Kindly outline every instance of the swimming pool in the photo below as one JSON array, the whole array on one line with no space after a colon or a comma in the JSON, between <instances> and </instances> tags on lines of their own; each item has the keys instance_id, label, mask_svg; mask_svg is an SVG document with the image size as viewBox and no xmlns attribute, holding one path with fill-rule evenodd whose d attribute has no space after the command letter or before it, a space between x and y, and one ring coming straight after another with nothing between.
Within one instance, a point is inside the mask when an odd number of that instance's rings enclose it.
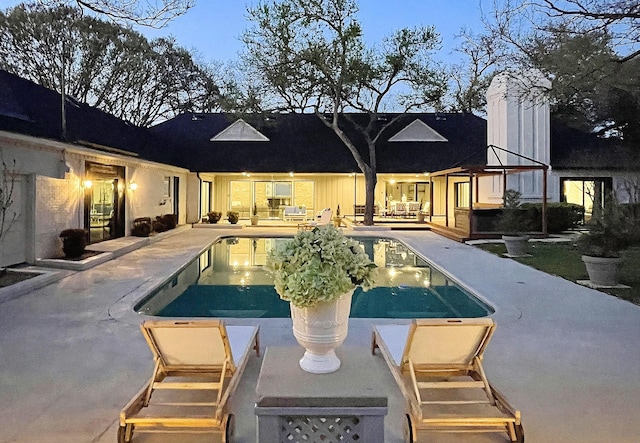
<instances>
[{"instance_id":1,"label":"swimming pool","mask_svg":"<svg viewBox=\"0 0 640 443\"><path fill-rule=\"evenodd\" d=\"M280 299L273 286L273 276L265 266L268 250L291 239L286 237L227 237L218 241L163 285L135 306L135 310L142 314L167 317L290 318L289 303ZM470 318L487 316L494 312L492 308L415 253L403 243L393 239L378 237L355 237L380 269L376 287L365 293L359 287L352 297L351 318Z\"/></svg>"}]
</instances>

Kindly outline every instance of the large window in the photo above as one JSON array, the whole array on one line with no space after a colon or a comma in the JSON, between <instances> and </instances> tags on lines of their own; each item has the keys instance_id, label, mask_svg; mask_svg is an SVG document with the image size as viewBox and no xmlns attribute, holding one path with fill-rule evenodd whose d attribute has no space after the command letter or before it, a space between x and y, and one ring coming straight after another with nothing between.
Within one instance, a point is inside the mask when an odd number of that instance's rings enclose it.
<instances>
[{"instance_id":1,"label":"large window","mask_svg":"<svg viewBox=\"0 0 640 443\"><path fill-rule=\"evenodd\" d=\"M597 217L604 205L605 197L612 187L612 181L608 178L596 178L582 179L567 178L562 180L562 190L561 201L583 206L585 210L585 222L595 216Z\"/></svg>"},{"instance_id":2,"label":"large window","mask_svg":"<svg viewBox=\"0 0 640 443\"><path fill-rule=\"evenodd\" d=\"M308 217L312 217L315 213L314 202L314 181L294 181L294 204L297 206L304 206L306 209Z\"/></svg>"},{"instance_id":3,"label":"large window","mask_svg":"<svg viewBox=\"0 0 640 443\"><path fill-rule=\"evenodd\" d=\"M470 182L456 182L455 185L455 208L470 208L470 200L469 196L470 188Z\"/></svg>"},{"instance_id":4,"label":"large window","mask_svg":"<svg viewBox=\"0 0 640 443\"><path fill-rule=\"evenodd\" d=\"M253 205L251 183L249 180L230 181L230 210L238 212L241 218L249 218L251 209ZM223 213L223 218L227 215Z\"/></svg>"}]
</instances>

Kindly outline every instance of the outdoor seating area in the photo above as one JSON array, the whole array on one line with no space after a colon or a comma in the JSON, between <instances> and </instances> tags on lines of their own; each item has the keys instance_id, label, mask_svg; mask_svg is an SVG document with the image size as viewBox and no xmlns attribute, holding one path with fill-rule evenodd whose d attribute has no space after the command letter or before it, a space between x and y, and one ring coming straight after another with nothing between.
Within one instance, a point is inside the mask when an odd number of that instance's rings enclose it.
<instances>
[{"instance_id":1,"label":"outdoor seating area","mask_svg":"<svg viewBox=\"0 0 640 443\"><path fill-rule=\"evenodd\" d=\"M283 219L286 221L306 221L307 216L307 212L305 206L285 206L283 212Z\"/></svg>"},{"instance_id":2,"label":"outdoor seating area","mask_svg":"<svg viewBox=\"0 0 640 443\"><path fill-rule=\"evenodd\" d=\"M325 208L316 215L316 219L312 221L298 224L298 229L307 230L313 229L318 226L330 224L332 220L332 212L330 208Z\"/></svg>"},{"instance_id":3,"label":"outdoor seating area","mask_svg":"<svg viewBox=\"0 0 640 443\"><path fill-rule=\"evenodd\" d=\"M498 326L480 325L471 337L492 333L489 347L469 338L467 351L456 353L480 361L496 403L505 402L521 410L521 423L506 409L495 433L449 433L427 430L415 419L418 442L446 443L457 440L467 443L506 442L512 440L505 423L524 426L528 442L562 441L580 443L596 443L604 441L633 442L640 433L640 424L635 418L640 390L640 357L631 350L633 337L640 335L640 307L478 249L423 231L391 231L385 234L400 239L439 267L453 274L496 309L490 320ZM0 345L3 350L0 421L7 440L20 443L53 441L111 443L145 408L129 410L121 422L122 409L142 386L151 387L150 375L156 373L154 357L168 353L162 350L155 354L140 329L140 321L159 320L136 313L132 307L154 288L164 284L168 276L200 253L217 235L236 235L234 230L187 229L85 271L65 274L61 280L17 297L2 298ZM409 407L403 388L414 397L410 371L402 374L403 385L398 383L382 351L370 354L373 326L395 361L401 363L412 325L409 320L350 319L349 334L340 352L347 352L357 366L348 370L367 375L353 380L362 389L369 389L372 395L387 398L384 432L384 443L404 443ZM235 417L235 443L255 443L257 430L256 391L265 356L248 352L240 380L229 393L221 418L227 413ZM290 319L223 319L233 361L243 358L243 349L250 351L255 342L235 347L235 326L259 326L260 348L286 348L288 354L303 353L292 334ZM145 426L132 425L131 443L166 443L176 441L176 434L143 433ZM213 426L214 433L192 434L184 426L179 434L189 443L222 441L222 427ZM446 355L449 349L461 349L465 340L456 345L460 326L453 325L436 340L449 344L437 355ZM156 389L150 394L149 409L165 395L196 394L190 390ZM287 228L255 227L255 234L296 233L296 226ZM176 352L194 353L202 339L178 340L183 344ZM181 328L168 327L168 336L160 338L152 326L150 335L161 344ZM413 333L416 343L425 343L431 331ZM455 397L457 393L446 385L436 391ZM473 379L473 389L485 396L486 389ZM387 327L397 332L395 340L383 332ZM428 380L417 370L418 386ZM185 423L171 406L176 423ZM171 381L169 376L153 381L161 384ZM206 393L216 401L219 392ZM406 350L412 361L419 357ZM424 402L429 398L422 390L421 397Z\"/></svg>"}]
</instances>

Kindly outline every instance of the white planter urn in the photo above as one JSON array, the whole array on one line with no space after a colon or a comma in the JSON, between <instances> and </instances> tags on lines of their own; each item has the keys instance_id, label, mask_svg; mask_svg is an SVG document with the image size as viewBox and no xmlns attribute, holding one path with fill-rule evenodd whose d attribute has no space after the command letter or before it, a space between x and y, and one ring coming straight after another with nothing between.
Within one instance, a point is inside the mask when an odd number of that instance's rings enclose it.
<instances>
[{"instance_id":1,"label":"white planter urn","mask_svg":"<svg viewBox=\"0 0 640 443\"><path fill-rule=\"evenodd\" d=\"M585 265L589 278L590 283L597 286L608 287L613 287L618 284L619 274L623 259L621 258L608 258L583 255L581 258Z\"/></svg>"},{"instance_id":2,"label":"white planter urn","mask_svg":"<svg viewBox=\"0 0 640 443\"><path fill-rule=\"evenodd\" d=\"M347 336L348 330L348 321L350 313L351 301L354 289L342 295L338 299L331 302L321 303L312 307L299 308L290 303L291 315L293 322L293 334L297 340L306 350L299 363L301 368L307 372L319 374L334 372L340 368L341 363L335 353L335 349L343 343Z\"/></svg>"},{"instance_id":3,"label":"white planter urn","mask_svg":"<svg viewBox=\"0 0 640 443\"><path fill-rule=\"evenodd\" d=\"M529 238L528 236L514 235L503 235L502 238L506 247L507 251L507 255L510 257L522 257L527 256L528 250L528 242Z\"/></svg>"}]
</instances>

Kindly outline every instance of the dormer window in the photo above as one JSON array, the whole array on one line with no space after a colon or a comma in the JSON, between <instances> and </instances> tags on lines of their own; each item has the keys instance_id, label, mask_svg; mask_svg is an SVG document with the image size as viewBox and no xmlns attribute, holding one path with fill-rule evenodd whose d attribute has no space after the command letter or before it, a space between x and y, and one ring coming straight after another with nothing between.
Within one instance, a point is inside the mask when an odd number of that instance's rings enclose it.
<instances>
[{"instance_id":1,"label":"dormer window","mask_svg":"<svg viewBox=\"0 0 640 443\"><path fill-rule=\"evenodd\" d=\"M436 131L425 123L419 119L415 120L389 139L389 142L446 142L449 141Z\"/></svg>"},{"instance_id":2,"label":"dormer window","mask_svg":"<svg viewBox=\"0 0 640 443\"><path fill-rule=\"evenodd\" d=\"M210 141L223 141L227 142L240 141L263 142L268 142L269 139L249 124L242 119L239 119L219 133L211 138Z\"/></svg>"}]
</instances>

